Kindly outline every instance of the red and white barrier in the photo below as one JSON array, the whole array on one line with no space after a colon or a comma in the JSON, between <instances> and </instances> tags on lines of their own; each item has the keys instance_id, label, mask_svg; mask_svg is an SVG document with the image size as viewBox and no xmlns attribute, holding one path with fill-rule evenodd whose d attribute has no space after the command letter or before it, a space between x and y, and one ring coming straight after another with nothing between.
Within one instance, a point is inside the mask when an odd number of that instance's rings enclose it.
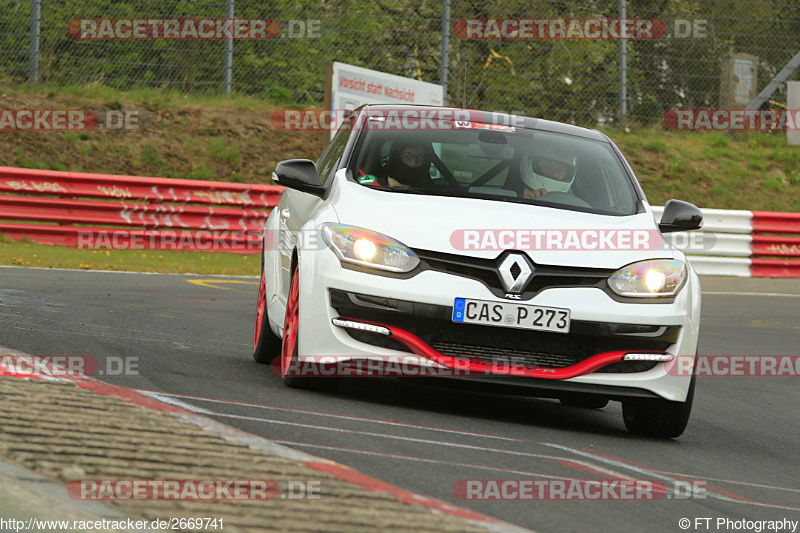
<instances>
[{"instance_id":1,"label":"red and white barrier","mask_svg":"<svg viewBox=\"0 0 800 533\"><path fill-rule=\"evenodd\" d=\"M664 235L676 246L684 250L698 273L706 275L718 275L756 277L800 277L800 214L794 213L734 210L701 209L704 216L704 227L699 232L677 233ZM652 207L656 218L660 219L664 207Z\"/></svg>"},{"instance_id":2,"label":"red and white barrier","mask_svg":"<svg viewBox=\"0 0 800 533\"><path fill-rule=\"evenodd\" d=\"M89 248L143 249L214 251L253 254L260 250L261 232L270 209L278 203L283 188L278 186L190 180L50 171L0 167L0 231L13 239L29 239L40 243Z\"/></svg>"}]
</instances>

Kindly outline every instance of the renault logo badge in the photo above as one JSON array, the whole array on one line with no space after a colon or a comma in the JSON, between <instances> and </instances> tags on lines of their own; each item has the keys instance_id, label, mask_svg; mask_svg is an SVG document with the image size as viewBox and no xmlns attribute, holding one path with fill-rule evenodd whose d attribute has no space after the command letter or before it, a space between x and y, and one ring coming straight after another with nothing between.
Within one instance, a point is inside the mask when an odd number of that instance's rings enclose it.
<instances>
[{"instance_id":1,"label":"renault logo badge","mask_svg":"<svg viewBox=\"0 0 800 533\"><path fill-rule=\"evenodd\" d=\"M533 269L526 257L524 255L516 253L507 255L502 261L498 268L499 277L507 293L518 294L523 292L533 274Z\"/></svg>"}]
</instances>

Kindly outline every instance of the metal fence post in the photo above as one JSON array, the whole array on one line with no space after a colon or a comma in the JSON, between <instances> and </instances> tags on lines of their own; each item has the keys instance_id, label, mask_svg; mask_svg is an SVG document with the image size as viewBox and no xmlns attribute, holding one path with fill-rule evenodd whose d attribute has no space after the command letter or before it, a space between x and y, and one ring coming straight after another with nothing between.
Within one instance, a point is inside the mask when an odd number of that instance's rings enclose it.
<instances>
[{"instance_id":1,"label":"metal fence post","mask_svg":"<svg viewBox=\"0 0 800 533\"><path fill-rule=\"evenodd\" d=\"M793 56L793 57L782 69L768 84L747 107L747 109L759 109L769 98L778 87L787 80L790 75L800 66L800 51Z\"/></svg>"},{"instance_id":2,"label":"metal fence post","mask_svg":"<svg viewBox=\"0 0 800 533\"><path fill-rule=\"evenodd\" d=\"M39 61L40 39L40 26L41 0L31 0L30 35L29 60L29 76L28 80L30 84L37 84L39 77Z\"/></svg>"},{"instance_id":3,"label":"metal fence post","mask_svg":"<svg viewBox=\"0 0 800 533\"><path fill-rule=\"evenodd\" d=\"M442 31L440 75L440 83L443 88L443 100L442 105L447 105L448 79L449 56L450 16L450 0L443 0Z\"/></svg>"},{"instance_id":4,"label":"metal fence post","mask_svg":"<svg viewBox=\"0 0 800 533\"><path fill-rule=\"evenodd\" d=\"M627 112L627 54L626 39L621 37L619 45L619 62L620 78L619 85L620 112L619 115L620 123L623 128L626 126ZM625 19L626 15L626 0L620 0L620 19Z\"/></svg>"},{"instance_id":5,"label":"metal fence post","mask_svg":"<svg viewBox=\"0 0 800 533\"><path fill-rule=\"evenodd\" d=\"M232 77L233 47L233 38L228 38L225 42L224 71L224 94L229 95L231 91ZM234 0L226 0L226 18L230 20L234 18Z\"/></svg>"}]
</instances>

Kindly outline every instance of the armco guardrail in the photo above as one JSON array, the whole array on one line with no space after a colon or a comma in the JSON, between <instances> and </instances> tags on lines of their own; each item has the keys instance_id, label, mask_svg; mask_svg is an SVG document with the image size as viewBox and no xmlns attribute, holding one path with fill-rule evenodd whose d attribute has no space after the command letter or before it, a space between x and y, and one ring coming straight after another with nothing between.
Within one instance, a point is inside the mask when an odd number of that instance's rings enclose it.
<instances>
[{"instance_id":1,"label":"armco guardrail","mask_svg":"<svg viewBox=\"0 0 800 533\"><path fill-rule=\"evenodd\" d=\"M684 250L698 273L708 275L749 276L758 277L800 277L800 214L775 212L732 210L703 209L704 223L702 230L695 232L666 234L667 238L676 246ZM653 207L656 220L660 219L664 207Z\"/></svg>"},{"instance_id":2,"label":"armco guardrail","mask_svg":"<svg viewBox=\"0 0 800 533\"><path fill-rule=\"evenodd\" d=\"M227 251L237 253L258 253L261 245L261 232L269 210L277 204L283 188L276 186L205 181L63 172L0 167L0 231L14 239L30 239L41 243L92 248L105 247L213 251Z\"/></svg>"}]
</instances>

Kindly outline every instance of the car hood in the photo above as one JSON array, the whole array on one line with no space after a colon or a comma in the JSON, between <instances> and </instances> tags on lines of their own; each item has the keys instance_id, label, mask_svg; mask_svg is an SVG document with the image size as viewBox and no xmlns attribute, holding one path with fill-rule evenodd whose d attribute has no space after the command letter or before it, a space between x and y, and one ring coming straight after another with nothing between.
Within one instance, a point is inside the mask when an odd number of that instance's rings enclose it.
<instances>
[{"instance_id":1,"label":"car hood","mask_svg":"<svg viewBox=\"0 0 800 533\"><path fill-rule=\"evenodd\" d=\"M507 246L524 252L537 264L615 269L636 261L654 258L673 258L672 249L665 248L652 214L648 212L630 216L608 216L547 207L477 199L431 196L375 190L343 180L333 201L340 223L361 227L382 233L399 241L411 248L485 258L496 258L505 248L500 241L493 247L491 237L501 238L500 230L512 230L505 234L506 243L520 244L519 235L542 230L541 245L537 247L532 233L527 246ZM579 240L567 245L570 231L580 239L584 230L591 230L586 235L588 246L596 246L601 231L607 237L611 235L612 249L580 249ZM621 231L630 235L635 231L649 239L646 245L640 244L638 250L617 240ZM547 245L547 233L556 234L562 245Z\"/></svg>"}]
</instances>

